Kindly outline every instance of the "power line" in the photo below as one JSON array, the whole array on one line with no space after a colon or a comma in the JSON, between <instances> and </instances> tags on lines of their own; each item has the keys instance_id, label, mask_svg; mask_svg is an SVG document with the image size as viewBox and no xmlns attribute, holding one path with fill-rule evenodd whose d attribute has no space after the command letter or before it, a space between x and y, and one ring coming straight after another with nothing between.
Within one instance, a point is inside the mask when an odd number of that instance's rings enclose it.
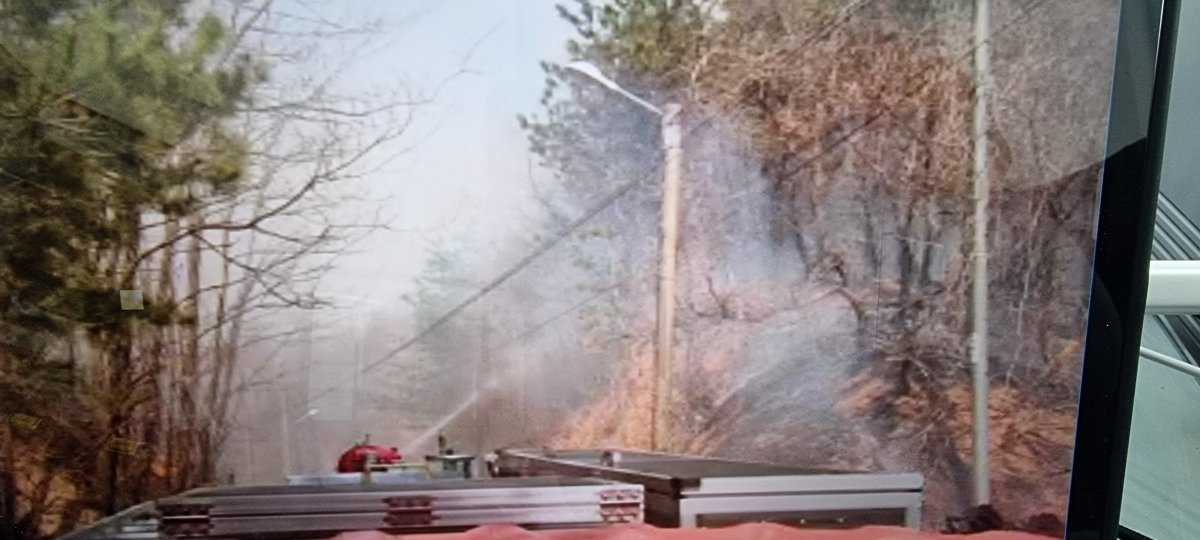
<instances>
[{"instance_id":1,"label":"power line","mask_svg":"<svg viewBox=\"0 0 1200 540\"><path fill-rule=\"evenodd\" d=\"M579 217L571 222L558 233L521 259L514 265L439 317L414 336L406 340L363 368L361 373L365 373L378 367L418 343L425 337L444 325L466 309L496 289L568 237L579 228L627 194L642 182L642 178L638 178L622 185L605 197L596 205ZM348 383L343 383L326 388L309 399L318 399L343 387Z\"/></svg>"},{"instance_id":2,"label":"power line","mask_svg":"<svg viewBox=\"0 0 1200 540\"><path fill-rule=\"evenodd\" d=\"M502 350L513 344L524 340L537 333L545 327L586 306L607 293L641 279L645 280L646 276L633 276L601 288L581 301L576 303L531 327L524 330L497 346L497 350Z\"/></svg>"},{"instance_id":3,"label":"power line","mask_svg":"<svg viewBox=\"0 0 1200 540\"><path fill-rule=\"evenodd\" d=\"M496 289L568 237L579 228L637 187L646 177L640 176L620 186L579 217L572 221L555 235L521 259L517 263L436 319L431 324L363 368L360 374L373 370L415 345L428 335L444 325L466 309ZM879 111L866 119L860 124L833 141L816 155L804 160L797 168L803 168L822 158L886 115L886 111ZM847 8L835 22L813 32L804 43L808 44L848 23L851 17L875 0L861 0ZM717 111L708 115L688 129L688 136L711 124L722 115ZM1024 15L1032 15L1033 11L1046 4L1046 0L1031 0L1023 6ZM318 399L344 387L352 380L326 388L312 396L310 400ZM990 42L1016 24L1021 16L1015 16L998 31L992 33L988 40ZM924 80L921 85L906 93L904 97L910 97L930 84L930 80ZM959 56L965 57L973 54L978 45L973 44ZM796 48L790 56L794 57L804 50L804 45ZM652 172L661 172L661 164L652 167Z\"/></svg>"}]
</instances>

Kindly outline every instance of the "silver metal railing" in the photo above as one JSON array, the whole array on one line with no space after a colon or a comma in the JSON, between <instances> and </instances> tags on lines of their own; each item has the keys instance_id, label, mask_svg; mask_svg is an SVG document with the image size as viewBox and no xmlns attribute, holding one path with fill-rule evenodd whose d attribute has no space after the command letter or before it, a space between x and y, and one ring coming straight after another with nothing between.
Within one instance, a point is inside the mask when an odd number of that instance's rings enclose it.
<instances>
[{"instance_id":1,"label":"silver metal railing","mask_svg":"<svg viewBox=\"0 0 1200 540\"><path fill-rule=\"evenodd\" d=\"M1200 301L1200 228L1177 206L1161 193L1158 199L1152 253L1146 307L1146 315L1156 317L1162 324L1165 332L1182 358L1177 358L1143 347L1141 357L1183 373L1200 377L1197 354L1200 350Z\"/></svg>"}]
</instances>

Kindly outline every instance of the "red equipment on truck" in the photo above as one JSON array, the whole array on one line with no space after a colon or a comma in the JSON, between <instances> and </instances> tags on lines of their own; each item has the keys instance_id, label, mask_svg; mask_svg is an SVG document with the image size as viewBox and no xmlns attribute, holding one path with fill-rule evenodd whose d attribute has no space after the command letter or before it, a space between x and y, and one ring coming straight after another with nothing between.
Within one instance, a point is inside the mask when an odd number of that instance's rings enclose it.
<instances>
[{"instance_id":1,"label":"red equipment on truck","mask_svg":"<svg viewBox=\"0 0 1200 540\"><path fill-rule=\"evenodd\" d=\"M365 436L364 440L344 452L338 459L337 468L337 473L349 473L364 472L369 459L372 465L387 465L400 463L402 456L396 447L387 447L368 444L368 440Z\"/></svg>"}]
</instances>

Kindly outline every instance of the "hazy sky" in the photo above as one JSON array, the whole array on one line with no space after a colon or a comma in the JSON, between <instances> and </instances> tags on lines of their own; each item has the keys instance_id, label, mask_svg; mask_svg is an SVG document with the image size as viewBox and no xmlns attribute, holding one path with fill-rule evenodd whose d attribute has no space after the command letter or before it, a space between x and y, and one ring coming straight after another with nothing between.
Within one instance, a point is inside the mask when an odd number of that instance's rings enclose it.
<instances>
[{"instance_id":1,"label":"hazy sky","mask_svg":"<svg viewBox=\"0 0 1200 540\"><path fill-rule=\"evenodd\" d=\"M426 246L436 237L453 238L473 250L488 250L498 246L506 236L529 228L536 211L529 198L530 157L525 137L517 124L517 114L537 113L544 80L540 60L562 61L569 28L556 14L554 0L287 0L280 5L286 11L353 23L377 20L381 30L369 40L372 46L351 52L354 64L338 79L342 92L354 94L405 83L417 92L436 96L433 104L420 108L409 132L380 155L410 149L370 176L367 183L373 196L382 201L393 231L379 231L357 246L358 253L345 259L323 285L324 292L357 311L394 303L402 293L409 291L425 257ZM346 316L343 309L331 316Z\"/></svg>"},{"instance_id":2,"label":"hazy sky","mask_svg":"<svg viewBox=\"0 0 1200 540\"><path fill-rule=\"evenodd\" d=\"M516 121L519 114L537 113L545 79L538 62L564 60L569 28L557 15L554 0L283 0L278 6L285 13L342 22L349 26L376 21L380 30L363 39L344 38L327 42L321 58L349 58L353 62L337 80L337 91L350 96L407 86L419 94L434 95L434 102L417 110L416 119L403 138L379 152L383 156L409 149L367 177L365 186L382 205L391 230L378 231L356 246L356 254L340 259L338 268L322 282L321 293L341 306L314 314L316 333L310 354L309 391L323 396L309 405L320 409L320 418L343 418L350 414L355 352L372 315L398 322L409 307L400 296L413 290L430 245L437 238L448 239L470 251L469 259L488 278L503 272L502 264L487 264L507 239L528 238L537 216L530 189L530 164L536 162ZM330 69L326 66L287 65L284 70ZM398 333L407 338L415 329L403 328ZM548 181L546 172L534 171L541 181ZM359 367L376 359L362 358Z\"/></svg>"}]
</instances>

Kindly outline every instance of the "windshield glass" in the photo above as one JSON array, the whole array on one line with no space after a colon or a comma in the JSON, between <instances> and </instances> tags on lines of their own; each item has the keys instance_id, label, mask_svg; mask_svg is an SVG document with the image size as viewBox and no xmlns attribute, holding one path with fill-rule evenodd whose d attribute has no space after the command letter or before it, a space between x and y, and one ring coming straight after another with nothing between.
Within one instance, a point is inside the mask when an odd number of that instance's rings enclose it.
<instances>
[{"instance_id":1,"label":"windshield glass","mask_svg":"<svg viewBox=\"0 0 1200 540\"><path fill-rule=\"evenodd\" d=\"M286 492L288 485L387 485L556 471L555 452L590 451L598 476L655 491L686 467L693 488L762 499L786 481L812 490L796 507L650 511L636 519L668 527L777 519L790 525L856 523L952 531L1000 529L1061 533L1071 466L1099 178L1105 147L1119 6L1118 0L446 0L0 0L0 538L55 538L133 506L152 523L162 508L134 506L209 485ZM704 456L736 461L728 470L779 471L765 480L726 475L704 484ZM622 469L639 451L658 451L667 465ZM329 530L390 527L340 518Z\"/></svg>"}]
</instances>

